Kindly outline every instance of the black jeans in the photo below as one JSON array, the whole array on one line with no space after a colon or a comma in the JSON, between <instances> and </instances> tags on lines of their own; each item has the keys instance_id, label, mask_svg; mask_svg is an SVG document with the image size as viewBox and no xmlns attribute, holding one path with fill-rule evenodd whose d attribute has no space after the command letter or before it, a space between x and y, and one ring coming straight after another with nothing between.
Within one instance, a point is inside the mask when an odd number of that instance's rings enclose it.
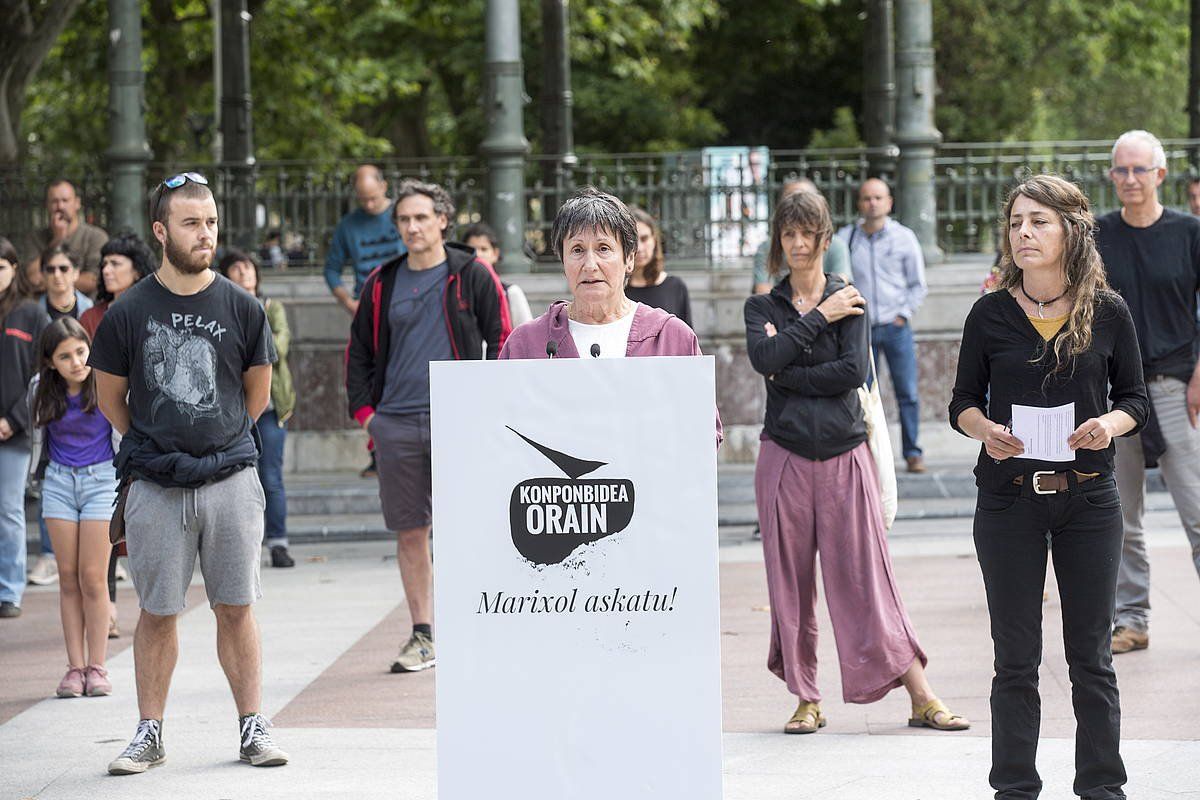
<instances>
[{"instance_id":1,"label":"black jeans","mask_svg":"<svg viewBox=\"0 0 1200 800\"><path fill-rule=\"evenodd\" d=\"M1053 561L1061 599L1064 641L1077 725L1074 792L1081 797L1096 800L1123 798L1126 773L1119 751L1120 704L1110 645L1117 573L1120 563L1123 531L1120 503L1114 480L1108 476L1072 486L1069 493L1036 495L1027 476L1024 486L999 493L980 489L974 521L974 540L985 583L995 652L995 672L991 695L992 729L992 767L989 778L999 800L1034 800L1043 786L1035 765L1041 710L1037 675L1042 655L1042 603L1048 548Z\"/></svg>"}]
</instances>

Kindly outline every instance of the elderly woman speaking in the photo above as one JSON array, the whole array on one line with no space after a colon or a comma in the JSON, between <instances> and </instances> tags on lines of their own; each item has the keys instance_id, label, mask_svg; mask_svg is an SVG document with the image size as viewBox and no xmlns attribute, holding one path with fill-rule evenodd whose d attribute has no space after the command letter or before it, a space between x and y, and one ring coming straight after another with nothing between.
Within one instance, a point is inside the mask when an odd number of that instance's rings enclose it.
<instances>
[{"instance_id":1,"label":"elderly woman speaking","mask_svg":"<svg viewBox=\"0 0 1200 800\"><path fill-rule=\"evenodd\" d=\"M696 334L682 321L667 312L627 299L625 292L626 281L633 270L638 241L637 225L629 209L618 198L589 187L567 201L560 209L551 228L551 244L562 261L572 301L555 301L545 314L513 330L500 354L500 359L578 358L582 352L596 358L616 358L642 356L684 356L701 354Z\"/></svg>"}]
</instances>

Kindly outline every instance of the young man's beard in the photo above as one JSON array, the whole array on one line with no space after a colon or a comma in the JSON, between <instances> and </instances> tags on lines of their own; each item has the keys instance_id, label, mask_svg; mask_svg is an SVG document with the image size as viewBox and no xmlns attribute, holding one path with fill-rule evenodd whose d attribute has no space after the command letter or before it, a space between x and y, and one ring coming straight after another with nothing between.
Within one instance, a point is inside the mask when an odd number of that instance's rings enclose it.
<instances>
[{"instance_id":1,"label":"young man's beard","mask_svg":"<svg viewBox=\"0 0 1200 800\"><path fill-rule=\"evenodd\" d=\"M197 254L176 245L173 239L168 235L164 244L164 253L168 261L179 271L186 274L199 274L211 266L213 255L211 250L204 254Z\"/></svg>"}]
</instances>

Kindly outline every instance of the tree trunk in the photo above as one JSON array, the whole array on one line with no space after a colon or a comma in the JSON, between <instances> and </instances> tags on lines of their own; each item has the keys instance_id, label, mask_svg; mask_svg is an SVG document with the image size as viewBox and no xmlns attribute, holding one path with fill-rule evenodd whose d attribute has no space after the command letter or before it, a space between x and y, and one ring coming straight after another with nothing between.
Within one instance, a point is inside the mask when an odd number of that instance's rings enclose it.
<instances>
[{"instance_id":1,"label":"tree trunk","mask_svg":"<svg viewBox=\"0 0 1200 800\"><path fill-rule=\"evenodd\" d=\"M22 151L20 129L22 113L26 102L26 88L82 0L52 0L35 13L29 0L4 0L0 7L0 167L13 167L19 163Z\"/></svg>"}]
</instances>

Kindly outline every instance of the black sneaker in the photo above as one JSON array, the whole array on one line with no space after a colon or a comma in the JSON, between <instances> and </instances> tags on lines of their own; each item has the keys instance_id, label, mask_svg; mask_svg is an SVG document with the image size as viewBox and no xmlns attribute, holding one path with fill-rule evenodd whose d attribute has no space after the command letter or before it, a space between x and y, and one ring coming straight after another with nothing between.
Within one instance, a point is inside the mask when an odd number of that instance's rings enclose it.
<instances>
[{"instance_id":1,"label":"black sneaker","mask_svg":"<svg viewBox=\"0 0 1200 800\"><path fill-rule=\"evenodd\" d=\"M377 469L376 455L374 451L370 451L370 460L368 464L360 473L360 478L374 478L378 476Z\"/></svg>"},{"instance_id":2,"label":"black sneaker","mask_svg":"<svg viewBox=\"0 0 1200 800\"><path fill-rule=\"evenodd\" d=\"M0 602L0 618L18 618L21 614L21 607L10 601Z\"/></svg>"},{"instance_id":3,"label":"black sneaker","mask_svg":"<svg viewBox=\"0 0 1200 800\"><path fill-rule=\"evenodd\" d=\"M242 717L240 721L241 735L240 760L260 767L284 765L288 763L289 756L274 743L268 729L272 724L263 716L258 713Z\"/></svg>"},{"instance_id":4,"label":"black sneaker","mask_svg":"<svg viewBox=\"0 0 1200 800\"><path fill-rule=\"evenodd\" d=\"M275 545L270 547L271 566L274 568L289 568L295 566L295 561L290 555L286 546L282 545Z\"/></svg>"},{"instance_id":5,"label":"black sneaker","mask_svg":"<svg viewBox=\"0 0 1200 800\"><path fill-rule=\"evenodd\" d=\"M162 738L162 724L160 720L144 719L139 721L136 735L122 754L108 765L109 774L118 775L140 774L149 768L162 764L165 760L165 750Z\"/></svg>"}]
</instances>

